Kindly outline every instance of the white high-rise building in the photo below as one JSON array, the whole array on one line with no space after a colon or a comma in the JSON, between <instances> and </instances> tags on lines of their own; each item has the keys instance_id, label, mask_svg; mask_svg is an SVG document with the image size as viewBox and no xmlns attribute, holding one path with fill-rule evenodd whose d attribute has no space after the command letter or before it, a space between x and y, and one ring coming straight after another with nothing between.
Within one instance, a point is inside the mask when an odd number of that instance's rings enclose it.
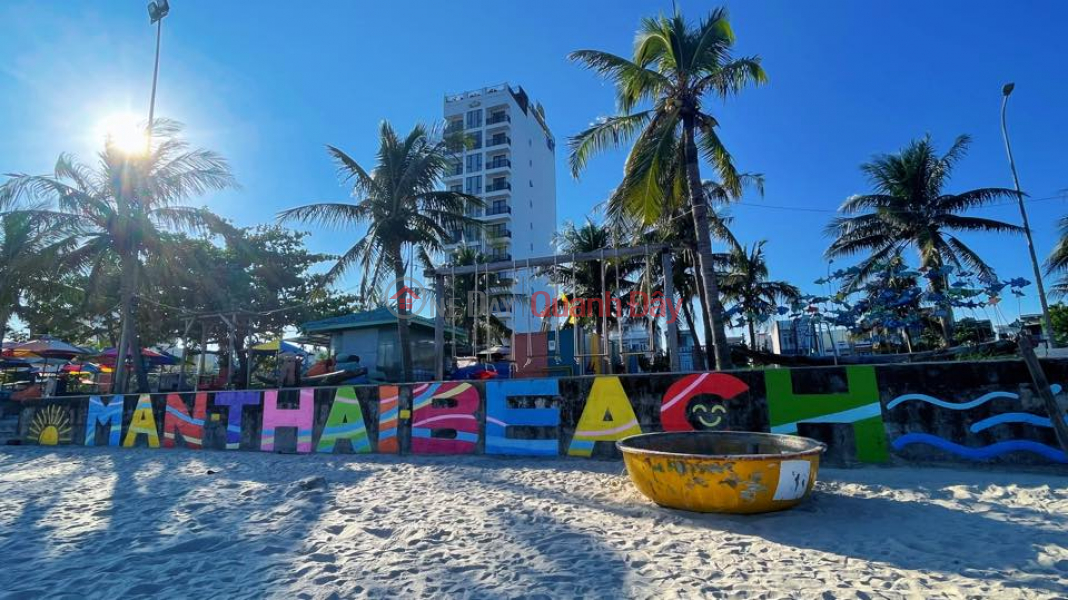
<instances>
[{"instance_id":1,"label":"white high-rise building","mask_svg":"<svg viewBox=\"0 0 1068 600\"><path fill-rule=\"evenodd\" d=\"M522 88L505 83L480 89L446 96L444 103L447 136L462 132L466 143L455 147L457 160L445 178L447 188L482 197L486 206L469 214L484 222L484 228L453 232L452 244L445 249L450 252L461 246L476 248L490 262L513 261L520 270L512 288L503 287L491 291L491 304L498 317L519 332L538 330L542 320L524 314L530 311L529 297L537 291L550 291L542 278L527 278L522 259L552 254L551 238L556 226L555 140L546 123L543 106L531 100ZM528 297L525 302L515 302L511 299L518 295Z\"/></svg>"}]
</instances>

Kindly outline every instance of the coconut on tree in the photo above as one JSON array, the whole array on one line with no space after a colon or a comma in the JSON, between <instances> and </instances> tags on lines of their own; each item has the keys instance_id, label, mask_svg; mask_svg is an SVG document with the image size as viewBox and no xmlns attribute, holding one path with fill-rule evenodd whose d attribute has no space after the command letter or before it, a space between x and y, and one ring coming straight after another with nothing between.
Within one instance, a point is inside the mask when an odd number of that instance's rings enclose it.
<instances>
[{"instance_id":1,"label":"coconut on tree","mask_svg":"<svg viewBox=\"0 0 1068 600\"><path fill-rule=\"evenodd\" d=\"M736 57L732 54L735 38L725 9L716 9L699 23L691 24L678 9L670 16L642 19L636 38L633 55L630 59L598 50L580 50L569 55L616 85L618 115L602 118L570 140L570 167L577 178L593 155L608 148L633 143L625 164L623 179L610 200L610 207L628 214L640 224L648 226L675 210L680 199L685 199L695 232L699 280L708 302L711 341L717 368L729 368L730 355L726 340L722 305L713 263L707 202L702 184L700 164L702 159L714 168L722 185L734 195L741 192L742 183L732 157L717 134L718 122L705 105L707 98L729 98L750 85L764 83L766 79L759 57Z\"/></svg>"}]
</instances>

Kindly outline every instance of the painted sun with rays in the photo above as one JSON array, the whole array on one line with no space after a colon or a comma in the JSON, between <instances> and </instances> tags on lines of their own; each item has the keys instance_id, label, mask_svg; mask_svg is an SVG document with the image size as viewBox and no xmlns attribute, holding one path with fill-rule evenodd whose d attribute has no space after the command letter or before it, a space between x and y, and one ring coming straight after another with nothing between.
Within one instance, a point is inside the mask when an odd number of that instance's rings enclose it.
<instances>
[{"instance_id":1,"label":"painted sun with rays","mask_svg":"<svg viewBox=\"0 0 1068 600\"><path fill-rule=\"evenodd\" d=\"M68 411L58 406L47 406L37 410L29 428L29 437L41 445L54 445L71 442L71 429Z\"/></svg>"}]
</instances>

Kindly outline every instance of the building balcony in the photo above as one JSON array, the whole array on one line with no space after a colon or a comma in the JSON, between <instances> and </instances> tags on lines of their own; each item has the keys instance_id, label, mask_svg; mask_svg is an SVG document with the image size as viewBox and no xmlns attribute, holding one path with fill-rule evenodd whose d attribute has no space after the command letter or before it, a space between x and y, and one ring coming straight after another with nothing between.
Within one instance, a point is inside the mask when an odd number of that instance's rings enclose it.
<instances>
[{"instance_id":1,"label":"building balcony","mask_svg":"<svg viewBox=\"0 0 1068 600\"><path fill-rule=\"evenodd\" d=\"M489 262L512 262L512 256L508 253L492 253L485 256Z\"/></svg>"},{"instance_id":2,"label":"building balcony","mask_svg":"<svg viewBox=\"0 0 1068 600\"><path fill-rule=\"evenodd\" d=\"M494 183L486 186L486 191L487 193L507 191L512 190L510 182L500 182L498 183Z\"/></svg>"},{"instance_id":3,"label":"building balcony","mask_svg":"<svg viewBox=\"0 0 1068 600\"><path fill-rule=\"evenodd\" d=\"M486 121L486 125L492 125L504 123L510 123L511 120L509 114L499 114L491 115Z\"/></svg>"},{"instance_id":4,"label":"building balcony","mask_svg":"<svg viewBox=\"0 0 1068 600\"><path fill-rule=\"evenodd\" d=\"M486 141L486 148L502 145L510 145L511 141L510 137L506 136L494 136Z\"/></svg>"},{"instance_id":5,"label":"building balcony","mask_svg":"<svg viewBox=\"0 0 1068 600\"><path fill-rule=\"evenodd\" d=\"M487 239L496 239L511 238L512 234L511 231L505 228L491 228L487 230L486 235Z\"/></svg>"},{"instance_id":6,"label":"building balcony","mask_svg":"<svg viewBox=\"0 0 1068 600\"><path fill-rule=\"evenodd\" d=\"M507 168L511 168L511 161L505 158L503 159L496 159L485 163L485 170L490 170Z\"/></svg>"},{"instance_id":7,"label":"building balcony","mask_svg":"<svg viewBox=\"0 0 1068 600\"><path fill-rule=\"evenodd\" d=\"M485 212L485 216L489 217L493 216L506 215L510 215L512 211L510 206L506 205L504 206L495 206L487 207Z\"/></svg>"}]
</instances>

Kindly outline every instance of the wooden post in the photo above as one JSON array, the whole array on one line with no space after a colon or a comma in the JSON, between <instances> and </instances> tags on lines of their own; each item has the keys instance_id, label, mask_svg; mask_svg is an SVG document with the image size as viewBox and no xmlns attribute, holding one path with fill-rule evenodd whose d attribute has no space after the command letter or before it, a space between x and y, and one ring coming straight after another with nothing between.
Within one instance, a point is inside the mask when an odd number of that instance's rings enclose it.
<instances>
[{"instance_id":1,"label":"wooden post","mask_svg":"<svg viewBox=\"0 0 1068 600\"><path fill-rule=\"evenodd\" d=\"M1033 343L1029 335L1021 332L1018 339L1020 354L1026 364L1033 382L1044 403L1052 424L1057 440L1062 450L1068 455L1068 424L1065 420L1064 414L1058 405L1039 361L1034 351Z\"/></svg>"},{"instance_id":2,"label":"wooden post","mask_svg":"<svg viewBox=\"0 0 1068 600\"><path fill-rule=\"evenodd\" d=\"M670 371L674 373L681 371L678 343L678 335L677 314L675 320L671 320L669 311L666 320L667 329L666 338L666 346L670 363ZM673 258L669 250L664 250L661 256L664 279L664 301L674 305L673 270Z\"/></svg>"}]
</instances>

